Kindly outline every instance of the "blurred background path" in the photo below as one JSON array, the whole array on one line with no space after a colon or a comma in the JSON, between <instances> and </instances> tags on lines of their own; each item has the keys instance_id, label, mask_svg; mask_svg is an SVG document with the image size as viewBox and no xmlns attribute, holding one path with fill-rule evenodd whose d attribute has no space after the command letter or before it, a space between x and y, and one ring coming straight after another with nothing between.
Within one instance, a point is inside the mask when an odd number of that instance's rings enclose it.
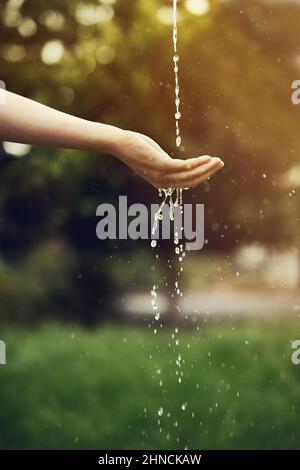
<instances>
[{"instance_id":1,"label":"blurred background path","mask_svg":"<svg viewBox=\"0 0 300 470\"><path fill-rule=\"evenodd\" d=\"M228 317L228 318L240 316L260 316L276 314L286 315L299 312L300 316L300 296L297 292L291 291L277 291L264 289L260 291L256 289L237 289L232 286L221 287L217 284L195 292L191 291L186 293L180 301L182 315L216 316ZM130 293L123 297L121 302L124 313L134 316L142 315L153 315L150 293L146 292L141 292L137 293ZM167 309L167 298L162 292L159 296L160 311L162 315L166 313Z\"/></svg>"}]
</instances>

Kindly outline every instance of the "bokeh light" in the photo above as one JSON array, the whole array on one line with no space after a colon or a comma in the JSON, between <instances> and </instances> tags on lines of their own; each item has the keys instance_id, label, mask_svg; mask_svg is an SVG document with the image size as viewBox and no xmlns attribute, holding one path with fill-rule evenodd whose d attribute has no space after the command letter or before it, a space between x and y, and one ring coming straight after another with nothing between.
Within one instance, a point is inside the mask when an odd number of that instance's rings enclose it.
<instances>
[{"instance_id":1,"label":"bokeh light","mask_svg":"<svg viewBox=\"0 0 300 470\"><path fill-rule=\"evenodd\" d=\"M27 155L30 151L31 150L31 146L27 144L23 144L11 142L5 142L7 141L3 142L3 148L6 153L13 156L18 157L23 157Z\"/></svg>"},{"instance_id":2,"label":"bokeh light","mask_svg":"<svg viewBox=\"0 0 300 470\"><path fill-rule=\"evenodd\" d=\"M64 55L65 51L65 50L64 46L62 42L58 40L51 40L53 41L48 41L43 47L41 53L41 57L43 62L48 65L53 65L59 63L62 59Z\"/></svg>"},{"instance_id":3,"label":"bokeh light","mask_svg":"<svg viewBox=\"0 0 300 470\"><path fill-rule=\"evenodd\" d=\"M210 4L208 0L186 0L185 4L188 11L193 14L198 15L203 15L208 13L210 9Z\"/></svg>"}]
</instances>

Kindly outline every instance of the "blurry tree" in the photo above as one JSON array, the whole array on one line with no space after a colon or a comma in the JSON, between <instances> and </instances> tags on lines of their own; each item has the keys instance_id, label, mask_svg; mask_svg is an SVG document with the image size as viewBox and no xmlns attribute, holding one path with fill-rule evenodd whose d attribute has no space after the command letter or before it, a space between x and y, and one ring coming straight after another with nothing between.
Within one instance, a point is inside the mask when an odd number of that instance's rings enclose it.
<instances>
[{"instance_id":1,"label":"blurry tree","mask_svg":"<svg viewBox=\"0 0 300 470\"><path fill-rule=\"evenodd\" d=\"M224 171L196 191L185 193L186 200L206 203L206 236L212 249L228 250L243 242L254 240L287 245L299 239L299 202L296 190L299 180L286 181L286 176L297 163L300 150L298 131L300 108L291 104L291 82L298 78L300 59L300 43L299 39L300 9L295 3L263 0L211 0L211 2L179 2L180 79L182 103L183 155L205 153L221 155L226 164ZM166 0L8 0L0 3L0 78L6 82L8 89L85 118L102 121L147 133L157 140L174 156L174 105L172 59L171 2ZM71 285L62 292L56 285L47 294L71 316L92 323L101 311L104 316L107 309L100 307L114 291L118 263L133 263L132 254L137 252L137 242L100 243L95 237L96 207L103 201L116 201L119 194L127 194L130 201L157 201L156 193L115 160L82 152L45 149L32 149L27 157L17 159L4 153L1 160L0 217L0 232L1 254L8 262L21 263L53 239L66 248L59 254L67 253L68 269L60 274L67 277ZM163 254L169 259L173 246L163 247ZM109 262L114 265L114 274L110 277L107 268Z\"/></svg>"}]
</instances>

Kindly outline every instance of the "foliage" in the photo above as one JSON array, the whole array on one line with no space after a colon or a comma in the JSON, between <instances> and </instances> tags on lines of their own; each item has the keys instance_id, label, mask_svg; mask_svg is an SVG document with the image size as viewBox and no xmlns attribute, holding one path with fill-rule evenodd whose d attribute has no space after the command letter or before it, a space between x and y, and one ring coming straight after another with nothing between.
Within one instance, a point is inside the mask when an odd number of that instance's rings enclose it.
<instances>
[{"instance_id":1,"label":"foliage","mask_svg":"<svg viewBox=\"0 0 300 470\"><path fill-rule=\"evenodd\" d=\"M299 427L296 419L299 414L299 367L292 365L290 342L298 325L294 322L273 320L266 323L230 326L211 326L204 329L182 332L179 348L169 347L171 332L166 329L153 336L153 332L142 329L103 328L92 333L84 332L77 327L47 326L32 331L8 329L1 336L7 343L7 366L1 367L0 410L0 447L7 449L182 449L186 447L193 449L274 449L299 448ZM184 361L182 365L183 381L179 385L175 361L180 352ZM158 417L159 407L163 407L163 415ZM182 410L182 403L187 403L186 410ZM160 388L159 379L164 383Z\"/></svg>"},{"instance_id":2,"label":"foliage","mask_svg":"<svg viewBox=\"0 0 300 470\"><path fill-rule=\"evenodd\" d=\"M298 162L300 147L298 128L300 108L291 104L291 84L298 74L298 35L300 20L300 8L296 4L253 0L214 1L207 15L194 15L179 1L181 20L179 24L180 80L182 103L183 155L205 153L221 155L225 162L225 170L196 191L185 194L187 201L206 203L206 235L213 249L228 250L244 242L258 240L268 243L286 245L299 242L299 198L293 190L298 188L285 176ZM9 89L79 116L141 131L153 136L174 156L172 41L171 26L158 21L162 7L170 7L170 1L146 0L118 0L114 2L67 0L26 0L21 2L3 1L0 6L0 63L1 77ZM75 259L68 279L72 282L78 308L86 305L91 318L108 296L115 292L113 279L107 278L105 257L110 253L114 256L116 244L99 244L95 238L96 208L102 201L114 201L119 194L128 194L130 201L149 202L157 199L156 193L115 160L104 156L50 149L32 149L28 157L18 160L3 153L0 163L1 172L0 207L1 224L0 229L1 256L17 267L28 256L37 256L39 247L63 239L67 257L71 251ZM44 49L52 41L59 41L64 51L60 61L50 64ZM133 249L137 260L137 243L118 245L118 259L132 259ZM93 17L87 13L94 4L99 10ZM78 274L84 281L78 286Z\"/></svg>"}]
</instances>

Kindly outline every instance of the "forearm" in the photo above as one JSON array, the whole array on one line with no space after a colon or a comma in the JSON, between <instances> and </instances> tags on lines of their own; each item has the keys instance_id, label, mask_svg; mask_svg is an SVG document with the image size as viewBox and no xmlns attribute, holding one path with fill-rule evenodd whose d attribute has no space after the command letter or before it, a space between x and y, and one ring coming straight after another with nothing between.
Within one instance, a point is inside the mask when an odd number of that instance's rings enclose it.
<instances>
[{"instance_id":1,"label":"forearm","mask_svg":"<svg viewBox=\"0 0 300 470\"><path fill-rule=\"evenodd\" d=\"M0 103L0 141L8 141L65 148L71 148L91 150L108 153L114 155L122 161L129 167L157 188L172 188L193 187L201 183L225 165L219 158L213 158L206 156L186 160L178 159L172 159L157 143L147 136L135 132L122 130L112 126L91 122L65 114L17 95L5 91L4 99Z\"/></svg>"},{"instance_id":2,"label":"forearm","mask_svg":"<svg viewBox=\"0 0 300 470\"><path fill-rule=\"evenodd\" d=\"M78 118L58 111L33 101L6 91L6 97L5 104L0 104L0 140L11 141L21 143L59 147L92 150L114 154L118 153L118 145L122 138L122 130L112 126L93 122Z\"/></svg>"}]
</instances>

